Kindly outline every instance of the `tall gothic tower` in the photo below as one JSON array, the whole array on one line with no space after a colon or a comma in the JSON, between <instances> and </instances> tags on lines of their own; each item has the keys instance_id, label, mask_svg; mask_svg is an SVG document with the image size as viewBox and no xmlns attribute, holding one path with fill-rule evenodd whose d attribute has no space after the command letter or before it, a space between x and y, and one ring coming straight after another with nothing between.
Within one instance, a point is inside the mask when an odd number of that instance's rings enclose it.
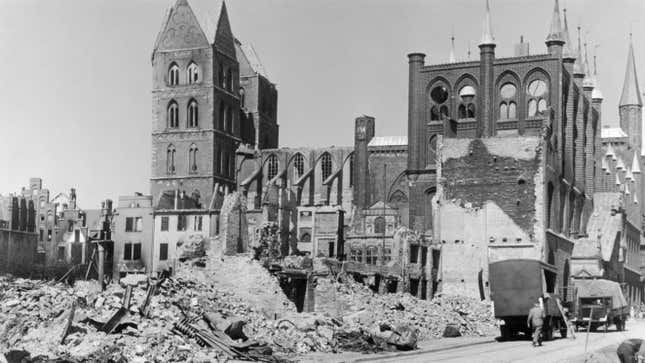
<instances>
[{"instance_id":1,"label":"tall gothic tower","mask_svg":"<svg viewBox=\"0 0 645 363\"><path fill-rule=\"evenodd\" d=\"M202 207L208 207L215 189L233 188L235 184L235 152L240 142L248 142L241 139L239 91L239 67L235 51L235 40L231 29L226 7L223 2L212 44L204 32L191 8L186 0L177 0L167 13L155 43L152 56L153 80L152 168L151 191L156 205L164 191L178 190L198 199Z\"/></svg>"}]
</instances>

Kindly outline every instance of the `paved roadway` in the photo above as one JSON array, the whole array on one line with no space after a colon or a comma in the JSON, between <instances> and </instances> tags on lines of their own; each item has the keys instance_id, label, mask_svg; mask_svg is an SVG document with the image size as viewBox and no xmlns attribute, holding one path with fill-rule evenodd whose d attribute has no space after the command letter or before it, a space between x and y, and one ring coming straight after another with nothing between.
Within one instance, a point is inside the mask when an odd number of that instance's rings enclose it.
<instances>
[{"instance_id":1,"label":"paved roadway","mask_svg":"<svg viewBox=\"0 0 645 363\"><path fill-rule=\"evenodd\" d=\"M387 362L491 362L497 363L508 362L584 362L584 356L586 333L578 332L575 339L568 338L564 339L558 338L552 341L544 342L543 347L532 347L530 340L523 340L499 342L493 340L477 344L459 345L456 338L455 345L437 350L430 349L412 352L385 357L364 357L354 361ZM616 356L610 352L615 351L614 347L622 341L629 338L645 338L645 320L627 321L626 331L622 332L611 330L607 333L601 332L589 333L587 352L597 352L604 351L603 359L596 359L601 355L597 354L592 361L599 362L619 362Z\"/></svg>"}]
</instances>

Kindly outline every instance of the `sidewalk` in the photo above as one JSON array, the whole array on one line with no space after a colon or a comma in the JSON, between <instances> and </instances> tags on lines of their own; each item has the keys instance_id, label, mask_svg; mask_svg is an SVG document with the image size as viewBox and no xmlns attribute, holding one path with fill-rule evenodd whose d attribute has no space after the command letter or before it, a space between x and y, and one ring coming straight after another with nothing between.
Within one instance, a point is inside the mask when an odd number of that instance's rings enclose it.
<instances>
[{"instance_id":1,"label":"sidewalk","mask_svg":"<svg viewBox=\"0 0 645 363\"><path fill-rule=\"evenodd\" d=\"M493 335L486 337L469 337L447 338L434 339L418 342L418 349L411 351L397 351L372 354L365 354L356 352L332 353L313 353L300 357L300 362L315 363L323 363L331 362L335 363L348 362L369 362L378 359L413 356L430 352L438 352L444 350L460 348L461 347L490 343L495 342Z\"/></svg>"}]
</instances>

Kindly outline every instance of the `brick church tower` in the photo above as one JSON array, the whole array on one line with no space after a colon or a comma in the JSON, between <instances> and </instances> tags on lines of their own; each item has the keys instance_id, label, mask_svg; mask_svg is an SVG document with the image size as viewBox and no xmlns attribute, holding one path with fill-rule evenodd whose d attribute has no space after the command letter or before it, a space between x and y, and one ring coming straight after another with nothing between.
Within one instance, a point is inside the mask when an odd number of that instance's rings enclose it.
<instances>
[{"instance_id":1,"label":"brick church tower","mask_svg":"<svg viewBox=\"0 0 645 363\"><path fill-rule=\"evenodd\" d=\"M254 144L256 137L253 132L242 132L249 128L240 111L240 68L236 55L236 41L231 29L226 7L223 2L212 43L204 32L190 6L186 0L177 0L166 15L154 46L152 57L153 79L152 95L153 101L152 162L151 192L156 206L164 192L178 190L196 199L201 207L207 207L216 189L222 192L235 188L235 153L240 143Z\"/></svg>"}]
</instances>

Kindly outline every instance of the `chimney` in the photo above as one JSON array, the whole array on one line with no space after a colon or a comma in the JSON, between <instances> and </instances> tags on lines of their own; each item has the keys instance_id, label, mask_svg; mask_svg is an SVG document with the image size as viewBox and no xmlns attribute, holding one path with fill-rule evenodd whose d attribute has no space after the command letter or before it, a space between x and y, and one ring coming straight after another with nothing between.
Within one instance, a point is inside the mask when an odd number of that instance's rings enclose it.
<instances>
[{"instance_id":1,"label":"chimney","mask_svg":"<svg viewBox=\"0 0 645 363\"><path fill-rule=\"evenodd\" d=\"M515 57L519 57L528 56L529 54L529 43L527 42L525 43L523 39L523 34L520 38L520 43L514 45L514 55Z\"/></svg>"}]
</instances>

